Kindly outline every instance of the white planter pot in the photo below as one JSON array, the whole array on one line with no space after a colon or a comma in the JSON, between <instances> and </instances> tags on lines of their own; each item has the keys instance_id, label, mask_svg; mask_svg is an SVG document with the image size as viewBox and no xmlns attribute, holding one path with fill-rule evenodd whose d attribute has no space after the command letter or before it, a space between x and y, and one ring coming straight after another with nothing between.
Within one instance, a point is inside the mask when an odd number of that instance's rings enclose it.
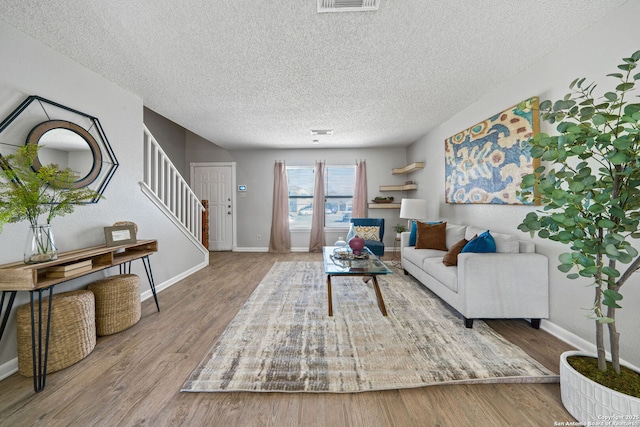
<instances>
[{"instance_id":1,"label":"white planter pot","mask_svg":"<svg viewBox=\"0 0 640 427\"><path fill-rule=\"evenodd\" d=\"M560 369L560 379L562 403L570 414L582 423L591 422L593 426L597 422L607 422L620 423L611 425L640 426L640 398L633 397L607 388L585 377L572 368L567 361L567 357L574 356L582 356L597 357L594 355L577 351L568 351L561 354Z\"/></svg>"}]
</instances>

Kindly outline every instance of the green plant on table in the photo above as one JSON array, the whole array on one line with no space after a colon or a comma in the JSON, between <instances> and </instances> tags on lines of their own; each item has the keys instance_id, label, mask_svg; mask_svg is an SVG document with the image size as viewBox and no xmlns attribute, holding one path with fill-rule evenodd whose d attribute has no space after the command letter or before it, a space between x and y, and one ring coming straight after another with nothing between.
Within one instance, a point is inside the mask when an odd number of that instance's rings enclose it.
<instances>
[{"instance_id":1,"label":"green plant on table","mask_svg":"<svg viewBox=\"0 0 640 427\"><path fill-rule=\"evenodd\" d=\"M32 227L37 227L41 216L46 215L46 224L50 224L52 219L57 216L62 216L72 213L76 204L87 202L100 196L96 192L87 188L74 188L72 184L78 180L78 176L69 168L61 169L55 164L42 165L37 171L33 169L34 160L38 157L39 146L34 144L28 144L17 149L15 153L4 157L0 156L0 232L4 223L12 223L28 220Z\"/></svg>"},{"instance_id":2,"label":"green plant on table","mask_svg":"<svg viewBox=\"0 0 640 427\"><path fill-rule=\"evenodd\" d=\"M640 76L636 69L640 56L638 50L619 65L617 72L607 75L617 81L614 89L596 97L594 83L585 84L585 78L575 79L570 85L570 93L555 102L545 101L540 104L541 118L551 124L556 124L557 135L539 134L530 139L531 156L547 163L548 167L542 166L523 178L522 189L536 187L536 194L523 190L522 195L529 198L538 197L544 206L543 210L528 213L518 228L525 232L568 245L570 251L559 256L559 269L571 279L582 277L590 279L594 290L594 301L588 315L595 321L598 367L602 372L607 369L603 325L607 324L613 369L620 374L620 335L616 327L616 310L621 307L623 296L620 289L640 266L640 257L631 242L640 237L640 103L631 95Z\"/></svg>"},{"instance_id":3,"label":"green plant on table","mask_svg":"<svg viewBox=\"0 0 640 427\"><path fill-rule=\"evenodd\" d=\"M394 227L394 231L397 233L401 233L407 231L407 227L401 224L396 224Z\"/></svg>"}]
</instances>

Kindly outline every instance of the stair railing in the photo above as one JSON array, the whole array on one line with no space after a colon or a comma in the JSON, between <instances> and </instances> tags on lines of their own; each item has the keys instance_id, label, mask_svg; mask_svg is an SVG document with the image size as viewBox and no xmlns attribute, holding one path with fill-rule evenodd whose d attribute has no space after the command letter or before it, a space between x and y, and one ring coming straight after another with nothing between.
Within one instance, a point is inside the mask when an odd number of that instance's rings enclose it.
<instances>
[{"instance_id":1,"label":"stair railing","mask_svg":"<svg viewBox=\"0 0 640 427\"><path fill-rule=\"evenodd\" d=\"M201 250L206 251L202 243L202 221L204 208L201 202L181 175L146 126L144 126L144 159L143 182L140 183L143 190L155 204L159 206L168 217L181 228L181 229Z\"/></svg>"}]
</instances>

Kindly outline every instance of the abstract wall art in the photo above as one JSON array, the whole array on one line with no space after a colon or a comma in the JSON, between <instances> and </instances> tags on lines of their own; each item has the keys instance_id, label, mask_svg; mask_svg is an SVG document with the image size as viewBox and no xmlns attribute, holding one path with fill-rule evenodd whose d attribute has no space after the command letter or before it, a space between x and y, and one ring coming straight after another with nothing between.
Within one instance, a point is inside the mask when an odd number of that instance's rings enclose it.
<instances>
[{"instance_id":1,"label":"abstract wall art","mask_svg":"<svg viewBox=\"0 0 640 427\"><path fill-rule=\"evenodd\" d=\"M539 132L539 121L538 98L532 97L446 139L445 144L445 197L447 203L458 204L503 204L514 205L535 204L535 201L523 200L517 196L523 176L532 173L539 164L539 160L530 158L528 140Z\"/></svg>"}]
</instances>

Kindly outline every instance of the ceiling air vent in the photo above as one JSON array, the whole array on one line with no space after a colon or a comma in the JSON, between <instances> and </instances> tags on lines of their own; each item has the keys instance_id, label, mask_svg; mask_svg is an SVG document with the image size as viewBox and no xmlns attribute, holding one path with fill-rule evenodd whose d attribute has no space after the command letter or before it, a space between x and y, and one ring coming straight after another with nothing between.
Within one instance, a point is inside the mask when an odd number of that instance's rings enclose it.
<instances>
[{"instance_id":1,"label":"ceiling air vent","mask_svg":"<svg viewBox=\"0 0 640 427\"><path fill-rule=\"evenodd\" d=\"M365 11L374 11L379 9L379 0L318 0L318 13L333 12L342 12Z\"/></svg>"}]
</instances>

